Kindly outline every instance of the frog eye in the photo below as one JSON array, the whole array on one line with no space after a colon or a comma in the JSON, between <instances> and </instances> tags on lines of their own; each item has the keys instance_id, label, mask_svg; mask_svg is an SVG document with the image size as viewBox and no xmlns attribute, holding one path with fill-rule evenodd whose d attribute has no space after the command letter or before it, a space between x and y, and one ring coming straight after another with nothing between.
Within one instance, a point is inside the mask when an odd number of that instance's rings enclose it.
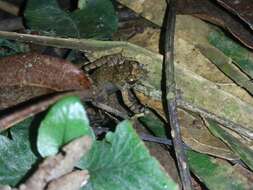
<instances>
[{"instance_id":1,"label":"frog eye","mask_svg":"<svg viewBox=\"0 0 253 190\"><path fill-rule=\"evenodd\" d=\"M128 81L128 82L130 85L134 85L136 82L137 81L132 78L131 77Z\"/></svg>"}]
</instances>

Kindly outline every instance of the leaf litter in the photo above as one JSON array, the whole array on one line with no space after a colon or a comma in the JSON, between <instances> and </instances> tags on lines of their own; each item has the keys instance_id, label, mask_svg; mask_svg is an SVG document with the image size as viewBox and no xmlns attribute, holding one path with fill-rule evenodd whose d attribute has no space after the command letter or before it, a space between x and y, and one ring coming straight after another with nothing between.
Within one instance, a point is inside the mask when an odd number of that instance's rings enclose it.
<instances>
[{"instance_id":1,"label":"leaf litter","mask_svg":"<svg viewBox=\"0 0 253 190\"><path fill-rule=\"evenodd\" d=\"M13 106L39 96L54 92L73 90L89 89L93 85L89 77L76 67L73 67L71 63L64 60L34 53L2 58L0 61L4 68L3 72L0 72L0 101L1 109ZM183 138L186 144L194 150L202 153L202 154L189 150L188 153L190 166L194 174L210 189L226 189L230 188L241 189L250 189L253 181L248 177L251 172L245 168L237 169L243 166L238 162L238 149L231 147L231 141L237 145L238 137L230 137L231 133L227 130L228 134L223 133L216 135L219 139L213 136L207 128L206 124L197 115L190 113L182 112L182 120ZM237 51L238 55L228 52L229 46L225 43L236 44L239 42L231 42L227 39L223 40L225 44L215 44L218 38L224 39L223 34L218 31L218 36L214 33L210 33L214 27L205 24L203 25L193 18L193 27L205 29L203 33L197 36L194 28L188 28L189 32L182 30L178 30L176 41L178 45L176 52L176 59L178 63L208 80L212 81L220 88L244 101L249 105L253 102L252 97L243 89L242 89L232 82L237 80L233 75L228 78L219 71L211 62L213 60L202 47L217 48L222 51L228 60L232 59L236 66L245 65L245 71L241 68L244 73L250 76L250 59L244 60L245 55L251 55L250 50ZM160 30L154 29L145 29L143 33L131 36L129 41L156 52L159 50L158 45ZM136 5L131 1L120 1L157 24L157 19L161 19L164 10L163 7L156 9L162 12L157 18L150 12L145 11L155 10L158 6L153 6L151 10L146 0L143 8L138 1ZM141 96L137 94L143 104L154 109L164 117L160 102L150 100L146 97ZM90 173L91 181L84 189L93 189L96 185L99 187L100 183L95 181L101 177ZM243 149L251 151L252 140L247 139L241 141ZM104 164L105 160L99 162L98 152L108 152L113 151L106 145L102 145L108 151L102 150L94 153L96 159L95 165L99 163ZM239 37L244 34L240 30L239 35L235 34L243 43L250 47L249 38ZM115 134L108 134L105 139L105 144L112 141L118 135L117 130ZM240 11L236 8L239 17L251 26L247 16L242 17ZM106 182L101 184L109 188L115 187L120 188L115 184ZM232 165L226 161L217 159L217 157L236 162L238 165ZM143 184L139 187L137 182L136 185L140 188L146 188L159 187L153 184L148 187ZM79 0L79 8L86 7L84 2ZM251 169L251 160L247 158L245 162ZM243 161L245 155L250 156L250 154L243 153L239 155ZM195 64L192 64L193 57L198 58ZM226 20L222 27L229 27ZM242 87L246 89L249 87L237 82ZM235 12L231 7L227 7L230 11ZM184 25L182 20L182 24L179 23L179 28ZM228 178L228 176L232 177L233 183ZM5 183L14 186L16 183ZM229 5L226 1L218 1ZM33 29L43 30L43 27L39 29L35 27ZM126 176L123 180L131 179ZM157 135L162 134L159 129ZM233 27L232 31L238 32ZM104 75L101 71L98 75ZM101 38L100 33L97 38ZM189 141L193 138L193 143ZM212 172L219 175L215 176ZM173 187L172 182L169 186ZM60 14L66 14L61 11ZM42 64L38 66L37 62ZM112 179L117 178L114 175ZM75 37L80 37L80 35L74 36ZM90 54L86 54L89 58ZM222 184L220 180L224 180ZM94 186L90 184L94 182Z\"/></svg>"}]
</instances>

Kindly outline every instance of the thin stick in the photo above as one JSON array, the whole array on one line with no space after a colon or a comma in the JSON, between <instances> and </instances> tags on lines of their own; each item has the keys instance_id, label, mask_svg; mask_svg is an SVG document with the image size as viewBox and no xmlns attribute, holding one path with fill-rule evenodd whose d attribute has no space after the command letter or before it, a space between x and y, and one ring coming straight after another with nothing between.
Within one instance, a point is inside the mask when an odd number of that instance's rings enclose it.
<instances>
[{"instance_id":1,"label":"thin stick","mask_svg":"<svg viewBox=\"0 0 253 190\"><path fill-rule=\"evenodd\" d=\"M181 137L180 127L178 119L177 109L176 94L177 93L174 72L174 35L175 31L176 9L176 0L167 1L168 5L167 12L166 26L165 37L165 42L164 51L165 49L164 61L166 84L166 108L169 114L168 118L170 122L172 140L173 142L176 158L183 189L186 190L192 190L191 178L187 162L185 150L183 144Z\"/></svg>"},{"instance_id":2,"label":"thin stick","mask_svg":"<svg viewBox=\"0 0 253 190\"><path fill-rule=\"evenodd\" d=\"M22 42L26 42L45 46L49 46L61 48L75 49L81 51L88 52L96 50L103 50L107 49L108 44L111 44L111 42L105 41L99 41L91 39L86 39L66 38L56 37L46 36L27 34L18 33L16 32L0 31L0 37L2 38L21 41ZM124 46L127 42L115 42L114 41L114 45L110 46L115 48Z\"/></svg>"},{"instance_id":3,"label":"thin stick","mask_svg":"<svg viewBox=\"0 0 253 190\"><path fill-rule=\"evenodd\" d=\"M0 9L11 14L15 16L18 16L19 14L20 8L15 5L5 1L0 0Z\"/></svg>"},{"instance_id":4,"label":"thin stick","mask_svg":"<svg viewBox=\"0 0 253 190\"><path fill-rule=\"evenodd\" d=\"M126 114L122 112L120 112L120 111L105 104L98 102L95 101L91 103L96 107L105 111L109 113L124 119L129 119L129 116Z\"/></svg>"},{"instance_id":5,"label":"thin stick","mask_svg":"<svg viewBox=\"0 0 253 190\"><path fill-rule=\"evenodd\" d=\"M81 91L75 91L62 93L49 97L46 98L38 102L33 103L21 108L0 118L0 132L1 132L11 127L21 121L36 114L46 110L48 107L57 101L65 96L71 95L75 95L79 96L82 100L91 100L94 96L94 92L90 90L85 90Z\"/></svg>"},{"instance_id":6,"label":"thin stick","mask_svg":"<svg viewBox=\"0 0 253 190\"><path fill-rule=\"evenodd\" d=\"M142 140L144 141L156 143L162 144L170 146L172 145L172 141L170 139L158 137L151 135L143 133L142 133L140 134L139 134Z\"/></svg>"}]
</instances>

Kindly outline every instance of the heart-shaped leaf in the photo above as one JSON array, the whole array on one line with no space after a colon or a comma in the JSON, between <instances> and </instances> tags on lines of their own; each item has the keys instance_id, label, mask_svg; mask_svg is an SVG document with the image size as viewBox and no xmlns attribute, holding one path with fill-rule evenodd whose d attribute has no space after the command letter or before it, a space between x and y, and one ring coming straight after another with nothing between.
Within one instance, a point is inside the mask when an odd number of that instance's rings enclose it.
<instances>
[{"instance_id":1,"label":"heart-shaped leaf","mask_svg":"<svg viewBox=\"0 0 253 190\"><path fill-rule=\"evenodd\" d=\"M90 174L90 182L82 189L93 190L112 189L123 190L127 189L136 190L173 190L178 189L178 185L161 169L159 162L150 155L148 150L132 127L131 123L128 121L123 121L117 127L115 133L108 133L102 142L96 141L93 146L88 155L81 159L79 167L83 169L88 169Z\"/></svg>"},{"instance_id":2,"label":"heart-shaped leaf","mask_svg":"<svg viewBox=\"0 0 253 190\"><path fill-rule=\"evenodd\" d=\"M33 119L29 118L18 124L10 130L10 132L12 139L10 139L4 135L0 135L0 184L7 184L13 186L15 185L25 176L37 159L35 155L32 151L29 139L29 127Z\"/></svg>"},{"instance_id":3,"label":"heart-shaped leaf","mask_svg":"<svg viewBox=\"0 0 253 190\"><path fill-rule=\"evenodd\" d=\"M67 12L61 9L60 8L55 0L29 0L25 12L25 16L28 26L35 30L45 33L49 35L55 35L64 37L83 38L94 38L99 39L110 38L117 28L117 19L115 11L113 6L110 0L79 0L79 10L75 10L74 12Z\"/></svg>"},{"instance_id":4,"label":"heart-shaped leaf","mask_svg":"<svg viewBox=\"0 0 253 190\"><path fill-rule=\"evenodd\" d=\"M38 133L37 147L40 154L44 157L56 154L61 146L67 143L76 138L84 135L88 135L94 138L93 130L89 126L89 122L86 113L82 104L78 97L69 96L71 97L66 97L58 101L50 110L43 121L41 123Z\"/></svg>"}]
</instances>

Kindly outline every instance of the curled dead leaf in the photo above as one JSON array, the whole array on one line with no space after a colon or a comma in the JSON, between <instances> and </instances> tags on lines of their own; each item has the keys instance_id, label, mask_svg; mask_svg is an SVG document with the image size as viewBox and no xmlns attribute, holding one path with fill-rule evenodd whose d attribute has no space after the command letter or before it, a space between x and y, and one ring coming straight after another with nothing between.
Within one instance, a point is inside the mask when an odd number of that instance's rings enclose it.
<instances>
[{"instance_id":1,"label":"curled dead leaf","mask_svg":"<svg viewBox=\"0 0 253 190\"><path fill-rule=\"evenodd\" d=\"M218 4L219 3L225 8L235 14L239 17L250 26L250 27L253 31L253 15L252 13L253 9L253 5L252 1L238 0L234 1L228 0L217 0Z\"/></svg>"},{"instance_id":2,"label":"curled dead leaf","mask_svg":"<svg viewBox=\"0 0 253 190\"><path fill-rule=\"evenodd\" d=\"M240 21L241 20L236 18L228 12L224 10L214 2L207 0L208 1L198 0L180 0L179 2L178 0L177 12L180 14L189 14L210 22L214 24L218 25L226 29L242 43L246 46L252 49L253 45L252 30L248 29L250 28L246 26Z\"/></svg>"}]
</instances>

